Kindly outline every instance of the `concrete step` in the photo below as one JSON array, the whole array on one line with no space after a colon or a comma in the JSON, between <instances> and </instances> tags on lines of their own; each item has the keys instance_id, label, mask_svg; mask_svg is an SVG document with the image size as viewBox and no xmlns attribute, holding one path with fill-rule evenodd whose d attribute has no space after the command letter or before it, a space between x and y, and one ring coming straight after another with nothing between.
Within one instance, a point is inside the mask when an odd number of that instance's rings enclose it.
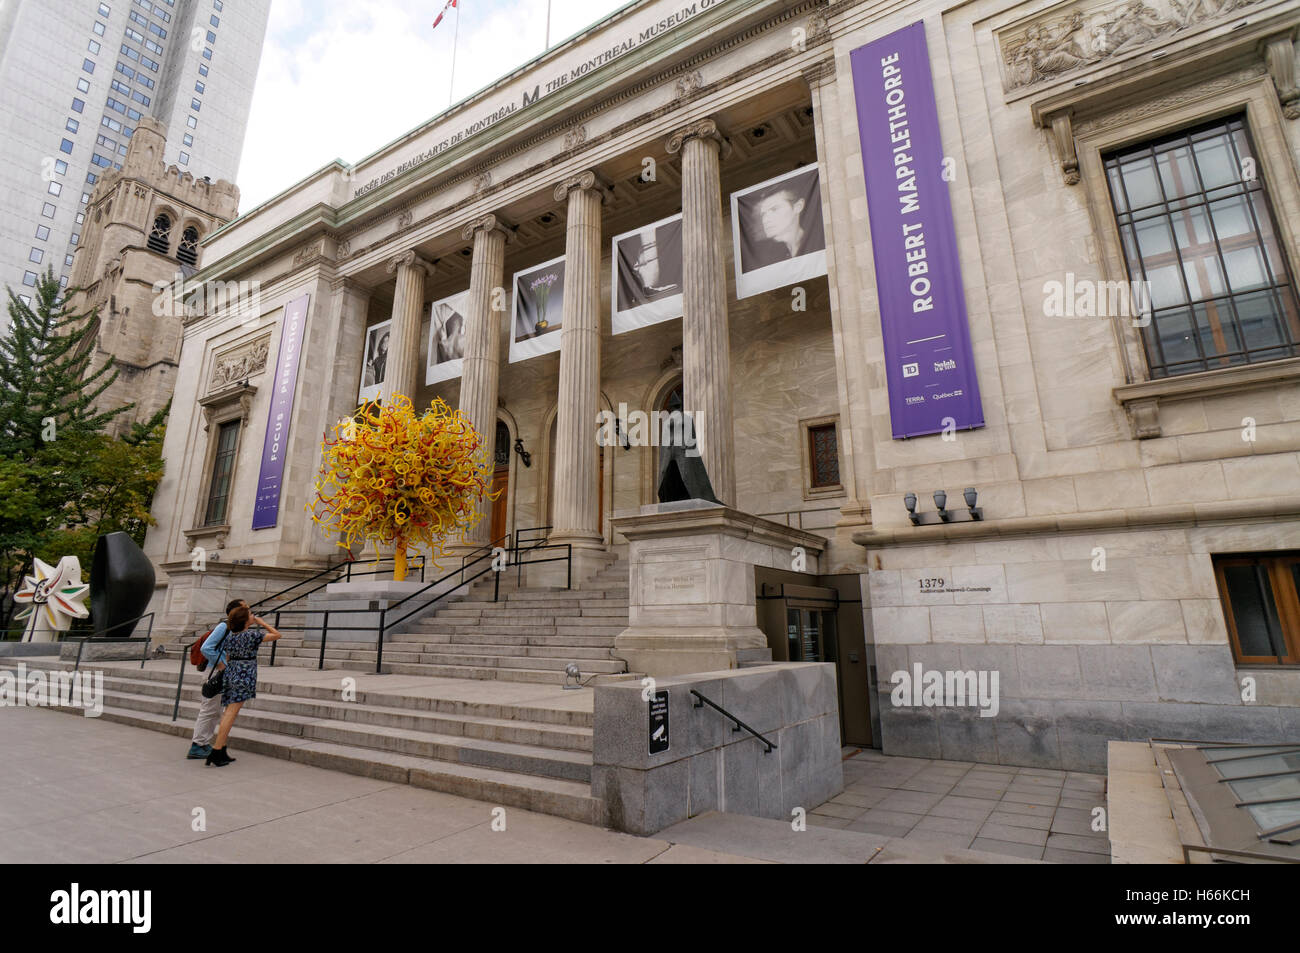
<instances>
[{"instance_id":1,"label":"concrete step","mask_svg":"<svg viewBox=\"0 0 1300 953\"><path fill-rule=\"evenodd\" d=\"M242 712L230 744L233 754L245 751L353 774L445 792L494 804L558 816L590 824L600 824L603 819L602 804L591 795L588 782L523 774L471 764L438 761L393 751L363 748L334 742L311 740L256 729L243 722ZM102 717L106 720L159 731L188 738L192 731L192 723L172 722L169 716L106 705ZM81 708L55 708L78 716L83 717Z\"/></svg>"},{"instance_id":2,"label":"concrete step","mask_svg":"<svg viewBox=\"0 0 1300 953\"><path fill-rule=\"evenodd\" d=\"M563 669L553 670L498 667L396 662L389 662L386 657L382 667L384 673L432 676L441 677L562 685L565 680ZM586 685L611 684L617 682L641 678L635 674L594 674L583 669L581 682ZM325 668L341 668L345 666L327 660Z\"/></svg>"}]
</instances>

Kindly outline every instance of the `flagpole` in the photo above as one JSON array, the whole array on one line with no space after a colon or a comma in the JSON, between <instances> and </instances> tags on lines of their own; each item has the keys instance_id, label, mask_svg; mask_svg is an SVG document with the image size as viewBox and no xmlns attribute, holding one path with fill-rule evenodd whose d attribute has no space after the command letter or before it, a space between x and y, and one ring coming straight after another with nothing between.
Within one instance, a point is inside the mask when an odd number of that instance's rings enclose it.
<instances>
[{"instance_id":1,"label":"flagpole","mask_svg":"<svg viewBox=\"0 0 1300 953\"><path fill-rule=\"evenodd\" d=\"M550 44L549 38L551 23L551 0L547 0L546 32L546 50L549 50Z\"/></svg>"},{"instance_id":2,"label":"flagpole","mask_svg":"<svg viewBox=\"0 0 1300 953\"><path fill-rule=\"evenodd\" d=\"M453 52L451 70L451 79L449 85L449 108L454 100L454 73L457 47L458 43L459 17L459 4L455 6L456 14L456 24L453 43Z\"/></svg>"}]
</instances>

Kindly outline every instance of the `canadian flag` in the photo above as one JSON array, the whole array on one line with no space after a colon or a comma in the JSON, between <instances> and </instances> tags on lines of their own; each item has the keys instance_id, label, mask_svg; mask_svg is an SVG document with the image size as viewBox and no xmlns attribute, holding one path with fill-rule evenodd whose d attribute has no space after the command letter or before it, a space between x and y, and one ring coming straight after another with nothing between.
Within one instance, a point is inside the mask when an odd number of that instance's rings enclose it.
<instances>
[{"instance_id":1,"label":"canadian flag","mask_svg":"<svg viewBox=\"0 0 1300 953\"><path fill-rule=\"evenodd\" d=\"M447 0L447 2L442 10L433 22L432 27L436 28L444 17L447 10L448 9L457 7L458 0Z\"/></svg>"}]
</instances>

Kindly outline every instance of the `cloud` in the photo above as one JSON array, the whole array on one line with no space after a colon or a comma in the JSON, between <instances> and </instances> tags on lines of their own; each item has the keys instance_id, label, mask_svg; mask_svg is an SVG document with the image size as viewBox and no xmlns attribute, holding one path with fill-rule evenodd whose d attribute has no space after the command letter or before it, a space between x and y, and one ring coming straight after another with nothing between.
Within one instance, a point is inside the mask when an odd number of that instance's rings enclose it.
<instances>
[{"instance_id":1,"label":"cloud","mask_svg":"<svg viewBox=\"0 0 1300 953\"><path fill-rule=\"evenodd\" d=\"M460 0L461 16L452 90L452 52L457 16L452 10L435 31L430 25L445 0L414 4L406 0L367 0L362 4L341 5L320 0L274 0L259 70L238 177L241 213L249 211L336 158L354 163L446 109L453 97L458 102L544 52L547 0ZM553 3L551 41L555 44L625 4L627 0L584 0L577 4Z\"/></svg>"}]
</instances>

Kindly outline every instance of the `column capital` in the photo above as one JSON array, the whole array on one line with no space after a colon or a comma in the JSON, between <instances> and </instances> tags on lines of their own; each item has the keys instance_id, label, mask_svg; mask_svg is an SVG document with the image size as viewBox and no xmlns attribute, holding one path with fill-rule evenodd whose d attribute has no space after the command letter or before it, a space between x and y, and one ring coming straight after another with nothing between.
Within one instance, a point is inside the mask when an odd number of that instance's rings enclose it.
<instances>
[{"instance_id":1,"label":"column capital","mask_svg":"<svg viewBox=\"0 0 1300 953\"><path fill-rule=\"evenodd\" d=\"M330 287L331 293L336 295L344 292L367 296L371 293L369 288L350 276L340 276L330 280Z\"/></svg>"},{"instance_id":2,"label":"column capital","mask_svg":"<svg viewBox=\"0 0 1300 953\"><path fill-rule=\"evenodd\" d=\"M817 61L802 69L802 76L810 88L814 88L826 82L835 78L836 72L835 62L832 56L827 58Z\"/></svg>"},{"instance_id":3,"label":"column capital","mask_svg":"<svg viewBox=\"0 0 1300 953\"><path fill-rule=\"evenodd\" d=\"M610 190L608 184L596 173L591 169L568 176L554 187L554 198L557 202L565 200L570 192L575 189L580 189L596 192L603 202Z\"/></svg>"},{"instance_id":4,"label":"column capital","mask_svg":"<svg viewBox=\"0 0 1300 953\"><path fill-rule=\"evenodd\" d=\"M681 150L685 142L691 139L702 139L716 142L721 156L726 156L730 151L730 143L720 132L715 121L710 118L704 118L692 122L673 133L667 141L666 147L668 154L676 154Z\"/></svg>"},{"instance_id":5,"label":"column capital","mask_svg":"<svg viewBox=\"0 0 1300 953\"><path fill-rule=\"evenodd\" d=\"M468 241L473 239L476 232L483 230L489 231L499 230L507 241L513 232L513 228L495 214L489 213L473 220L463 226L461 233L463 239Z\"/></svg>"},{"instance_id":6,"label":"column capital","mask_svg":"<svg viewBox=\"0 0 1300 953\"><path fill-rule=\"evenodd\" d=\"M398 267L415 267L423 270L425 275L430 277L435 273L434 265L419 255L412 249L392 256L387 262L386 271L391 274L397 271Z\"/></svg>"}]
</instances>

